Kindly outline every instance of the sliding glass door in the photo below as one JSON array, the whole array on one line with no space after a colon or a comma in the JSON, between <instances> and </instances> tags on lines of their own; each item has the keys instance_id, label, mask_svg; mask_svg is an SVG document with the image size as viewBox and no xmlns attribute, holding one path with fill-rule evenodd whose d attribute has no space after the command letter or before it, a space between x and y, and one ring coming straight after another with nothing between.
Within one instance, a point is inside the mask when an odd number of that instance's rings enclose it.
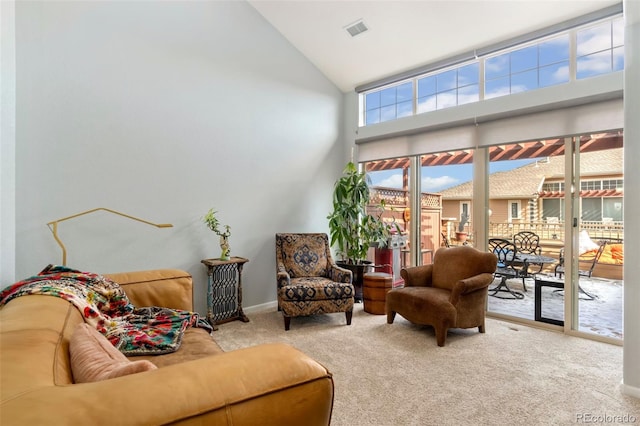
<instances>
[{"instance_id":1,"label":"sliding glass door","mask_svg":"<svg viewBox=\"0 0 640 426\"><path fill-rule=\"evenodd\" d=\"M622 132L605 132L579 136L490 147L489 205L490 211L488 237L510 240L517 247L517 236L522 233L535 235L537 262L533 260L516 264L522 274L519 278L497 279L492 289L500 288L499 292L489 291L488 312L503 317L551 323L576 331L616 339L622 339L622 267L624 256L622 207L623 203ZM571 293L565 298L565 289Z\"/></svg>"},{"instance_id":2,"label":"sliding glass door","mask_svg":"<svg viewBox=\"0 0 640 426\"><path fill-rule=\"evenodd\" d=\"M520 276L516 278L497 276L489 291L488 312L517 319L536 320L536 304L540 304L541 312L540 318L548 318L554 321L562 322L564 318L564 305L561 297L550 297L556 295L546 287L539 296L535 290L535 276L554 276L557 262L564 243L564 219L561 213L561 196L545 201L543 188L562 187L565 174L565 139L551 139L502 145L490 147L488 192L490 214L487 234L489 239L504 240L511 245L517 257L511 266Z\"/></svg>"},{"instance_id":3,"label":"sliding glass door","mask_svg":"<svg viewBox=\"0 0 640 426\"><path fill-rule=\"evenodd\" d=\"M623 206L624 200L623 135L620 131L585 135L573 138L573 143L576 148L575 163L574 200L572 204L576 210L574 216L577 220L577 225L574 229L572 260L573 305L574 309L573 322L575 330L607 338L623 339L622 323L623 307L622 299L624 282L623 272L624 254L624 244L623 233L624 227Z\"/></svg>"},{"instance_id":4,"label":"sliding glass door","mask_svg":"<svg viewBox=\"0 0 640 426\"><path fill-rule=\"evenodd\" d=\"M487 155L488 183L474 175L473 165L475 150L461 150L367 162L364 166L372 180L374 202L384 199L387 204L386 219L398 223L410 243L401 248L397 268L430 263L436 250L444 246L471 245L485 251L489 239L504 239L516 245L521 235L532 235L536 245L532 254L519 264L521 277L503 279L498 276L490 287L487 308L489 314L506 319L564 325L567 330L614 339L622 339L622 303L624 244L622 145L622 131L609 132L491 146L476 152ZM478 232L481 221L471 213L485 210L488 216L485 233ZM475 199L483 187L487 198ZM486 209L473 208L477 203L486 204ZM414 173L413 167L419 167L419 173ZM486 241L476 240L480 234Z\"/></svg>"}]
</instances>

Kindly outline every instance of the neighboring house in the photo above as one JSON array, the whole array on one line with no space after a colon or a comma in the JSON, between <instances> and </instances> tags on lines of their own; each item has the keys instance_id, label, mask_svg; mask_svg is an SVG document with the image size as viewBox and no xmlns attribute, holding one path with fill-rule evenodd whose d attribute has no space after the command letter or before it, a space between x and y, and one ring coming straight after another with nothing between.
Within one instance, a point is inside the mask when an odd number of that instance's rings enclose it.
<instances>
[{"instance_id":1,"label":"neighboring house","mask_svg":"<svg viewBox=\"0 0 640 426\"><path fill-rule=\"evenodd\" d=\"M564 197L565 156L556 156L545 158L515 169L491 174L489 179L489 207L491 211L491 222L521 223L547 221L564 221L564 207L562 201ZM581 188L580 192L583 220L601 222L622 222L623 192L623 148L616 148L585 153L581 153ZM443 212L443 217L454 217L459 218L462 212L471 210L473 182L469 181L441 192Z\"/></svg>"}]
</instances>

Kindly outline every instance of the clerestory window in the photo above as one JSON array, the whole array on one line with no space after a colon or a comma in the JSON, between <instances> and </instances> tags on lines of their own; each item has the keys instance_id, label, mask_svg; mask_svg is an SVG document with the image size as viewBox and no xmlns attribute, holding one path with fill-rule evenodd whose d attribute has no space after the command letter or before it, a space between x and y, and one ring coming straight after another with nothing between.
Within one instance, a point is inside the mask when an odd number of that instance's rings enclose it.
<instances>
[{"instance_id":1,"label":"clerestory window","mask_svg":"<svg viewBox=\"0 0 640 426\"><path fill-rule=\"evenodd\" d=\"M564 34L545 41L510 51L485 59L485 99L522 92L569 82L569 34Z\"/></svg>"},{"instance_id":2,"label":"clerestory window","mask_svg":"<svg viewBox=\"0 0 640 426\"><path fill-rule=\"evenodd\" d=\"M438 66L432 71L422 73L398 82L360 92L361 99L360 124L365 126L489 99L567 83L571 81L617 71L624 69L624 25L622 17L616 16L534 39L506 49L495 50L465 61L456 63L448 67Z\"/></svg>"},{"instance_id":3,"label":"clerestory window","mask_svg":"<svg viewBox=\"0 0 640 426\"><path fill-rule=\"evenodd\" d=\"M618 18L599 23L577 31L577 80L624 69L624 23L622 18Z\"/></svg>"}]
</instances>

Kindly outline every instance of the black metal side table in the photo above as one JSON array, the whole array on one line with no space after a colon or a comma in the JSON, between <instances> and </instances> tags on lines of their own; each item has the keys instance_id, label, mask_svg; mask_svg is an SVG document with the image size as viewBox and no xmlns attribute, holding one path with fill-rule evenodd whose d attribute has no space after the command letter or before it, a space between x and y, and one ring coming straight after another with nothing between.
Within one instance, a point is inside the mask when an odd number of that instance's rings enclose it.
<instances>
[{"instance_id":1,"label":"black metal side table","mask_svg":"<svg viewBox=\"0 0 640 426\"><path fill-rule=\"evenodd\" d=\"M535 275L534 281L535 285L534 314L534 320L551 324L563 326L565 321L546 317L542 317L542 287L552 287L558 289L564 289L564 280L556 278L538 275Z\"/></svg>"},{"instance_id":2,"label":"black metal side table","mask_svg":"<svg viewBox=\"0 0 640 426\"><path fill-rule=\"evenodd\" d=\"M201 261L207 268L208 277L207 296L207 319L212 326L236 320L240 320L247 323L249 319L244 313L242 307L242 273L243 265L250 260L240 257L231 257L230 260L210 259L205 259Z\"/></svg>"}]
</instances>

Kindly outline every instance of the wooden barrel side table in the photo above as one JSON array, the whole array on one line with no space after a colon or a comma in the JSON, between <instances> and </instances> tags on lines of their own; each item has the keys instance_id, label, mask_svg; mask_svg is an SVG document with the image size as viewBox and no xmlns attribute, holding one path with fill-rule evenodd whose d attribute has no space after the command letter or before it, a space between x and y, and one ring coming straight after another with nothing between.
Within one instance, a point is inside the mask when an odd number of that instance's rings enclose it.
<instances>
[{"instance_id":1,"label":"wooden barrel side table","mask_svg":"<svg viewBox=\"0 0 640 426\"><path fill-rule=\"evenodd\" d=\"M364 311L371 314L382 315L386 314L386 294L392 289L393 283L393 277L391 274L379 272L364 273L363 286L363 293Z\"/></svg>"}]
</instances>

